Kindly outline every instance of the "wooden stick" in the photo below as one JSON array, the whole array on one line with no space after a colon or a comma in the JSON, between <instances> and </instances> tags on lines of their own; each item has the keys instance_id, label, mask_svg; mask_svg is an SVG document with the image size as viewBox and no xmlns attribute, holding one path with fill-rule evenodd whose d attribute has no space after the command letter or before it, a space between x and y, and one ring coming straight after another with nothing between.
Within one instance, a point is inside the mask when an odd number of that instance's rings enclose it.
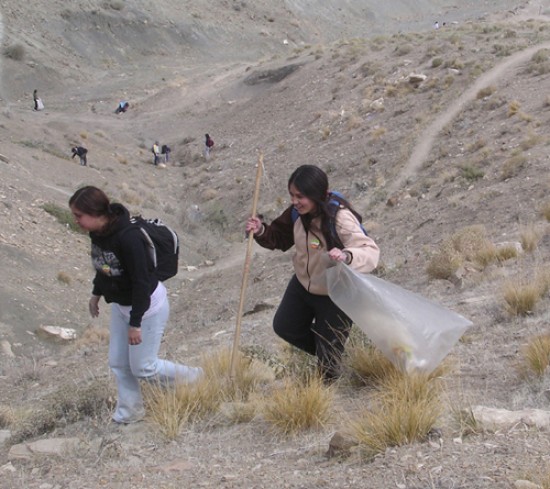
<instances>
[{"instance_id":1,"label":"wooden stick","mask_svg":"<svg viewBox=\"0 0 550 489\"><path fill-rule=\"evenodd\" d=\"M251 230L248 235L246 254L244 265L241 288L240 295L239 307L237 315L237 319L232 351L230 369L230 376L233 381L235 377L236 360L239 344L242 319L245 295L250 267L251 255L252 247L254 239L254 234ZM263 164L263 153L260 153L258 161L255 186L251 216L254 217L257 213L257 209Z\"/></svg>"}]
</instances>

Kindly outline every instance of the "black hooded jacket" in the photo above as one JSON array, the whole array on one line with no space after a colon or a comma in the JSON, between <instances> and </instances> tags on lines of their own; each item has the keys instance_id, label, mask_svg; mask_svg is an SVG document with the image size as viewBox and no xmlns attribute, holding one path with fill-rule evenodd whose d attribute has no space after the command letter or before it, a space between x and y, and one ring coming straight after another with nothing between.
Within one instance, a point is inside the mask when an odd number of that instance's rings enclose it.
<instances>
[{"instance_id":1,"label":"black hooded jacket","mask_svg":"<svg viewBox=\"0 0 550 489\"><path fill-rule=\"evenodd\" d=\"M91 254L92 264L96 272L93 282L93 294L97 296L103 296L107 303L113 302L126 306L132 306L130 316L130 325L134 327L140 327L143 315L150 306L150 297L158 285L158 281L154 274L154 266L142 234L138 227L131 224L128 210L122 204L111 204L112 210L118 217L106 234L90 233L92 244Z\"/></svg>"}]
</instances>

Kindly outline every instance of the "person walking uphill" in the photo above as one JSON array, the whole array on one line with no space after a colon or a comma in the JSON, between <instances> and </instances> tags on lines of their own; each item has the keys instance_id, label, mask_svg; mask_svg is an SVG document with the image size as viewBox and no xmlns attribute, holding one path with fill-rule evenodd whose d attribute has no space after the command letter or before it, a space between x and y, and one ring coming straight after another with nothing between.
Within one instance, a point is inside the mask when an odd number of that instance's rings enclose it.
<instances>
[{"instance_id":1,"label":"person walking uphill","mask_svg":"<svg viewBox=\"0 0 550 489\"><path fill-rule=\"evenodd\" d=\"M117 403L113 418L114 422L127 424L141 420L144 415L144 405L140 385L140 379L170 384L177 382L194 382L204 375L202 369L174 363L157 358L160 344L169 315L169 305L165 286L155 277L153 263L140 228L131 224L128 210L121 204L111 203L103 191L93 186L86 186L76 191L69 200L69 205L76 222L83 230L88 231L91 239L91 253L92 263L96 271L89 308L92 317L98 317L100 297L111 305L109 364L116 378L118 393Z\"/></svg>"},{"instance_id":2,"label":"person walking uphill","mask_svg":"<svg viewBox=\"0 0 550 489\"><path fill-rule=\"evenodd\" d=\"M285 251L295 246L293 262L295 273L289 283L273 320L274 332L289 343L310 354L317 356L319 372L326 381L331 381L339 377L341 356L353 322L328 296L326 270L335 262L342 261L358 271L367 273L375 269L379 259L379 249L375 242L365 234L361 226L361 218L343 197L329 192L327 174L315 165L303 165L296 169L289 178L288 187L292 205L270 224L266 224L258 217L250 217L246 223L246 232L253 232L255 241L263 247Z\"/></svg>"}]
</instances>

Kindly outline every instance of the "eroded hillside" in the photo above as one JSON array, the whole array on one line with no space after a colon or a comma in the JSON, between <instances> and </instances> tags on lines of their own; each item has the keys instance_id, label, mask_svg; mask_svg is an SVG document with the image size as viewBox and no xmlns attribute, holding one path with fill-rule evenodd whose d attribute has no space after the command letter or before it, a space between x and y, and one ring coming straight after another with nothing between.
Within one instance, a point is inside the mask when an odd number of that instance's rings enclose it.
<instances>
[{"instance_id":1,"label":"eroded hillside","mask_svg":"<svg viewBox=\"0 0 550 489\"><path fill-rule=\"evenodd\" d=\"M288 205L286 179L297 164L316 163L329 173L332 187L345 193L364 216L370 233L381 246L383 263L377 274L472 318L474 326L453 350L454 371L448 376L449 406L483 404L512 409L523 407L547 408L546 380L528 384L515 370L523 344L547 327L548 293L525 316L510 314L502 293L507 282L531 283L548 265L548 222L542 210L548 205L547 146L550 34L543 6L532 2L525 11L515 2L500 2L501 22L490 22L479 5L471 13L442 2L418 2L414 11L398 2L377 10L356 9L357 1L331 12L306 1L274 6L266 2L220 2L213 11L209 2L111 2L32 2L33 8L10 2L3 3L4 46L24 45L22 58L3 56L2 66L1 163L2 228L0 232L0 332L14 357L2 350L2 405L24 410L39 407L47 394L109 376L103 340L65 347L51 344L33 335L39 324L69 326L85 338L91 273L88 261L88 238L69 229L46 210L64 209L69 195L82 184L98 185L136 212L164 218L179 231L183 242L181 273L169 283L173 316L164 347L166 354L196 364L202 354L232 343L244 251L242 223L250 211L255 166L260 150L266 162L259 209L269 220ZM337 418L324 431L275 442L260 418L240 426L214 421L189 429L171 445L154 432L122 431L114 453L97 448L98 438L112 445L106 418L56 424L54 435L83 437L89 446L62 461L48 460L38 472L34 462L10 462L16 469L3 471L9 487L36 487L45 483L71 488L76 475L79 487L126 486L308 487L312 474L336 487L363 487L367 475L372 487L386 487L403 478L405 487L422 487L434 473L440 487L504 487L534 459L546 457L547 442L540 433L486 433L456 442L450 407L442 423L444 441L440 448L424 444L396 448L369 465L324 459L328 437L341 427ZM291 272L290 255L255 250L241 343L275 354L279 347L269 324ZM498 261L461 249L463 262L444 277L434 273L434 259L443 257L452 236L454 245L482 233L494 247L510 245L520 253ZM172 161L165 170L152 167L149 147L156 139L173 147ZM87 169L70 158L70 146L81 143L90 149ZM361 395L344 386L338 400L348 410ZM202 156L202 138L206 131L217 141L210 160ZM45 112L33 113L31 92L36 87L46 103ZM182 459L188 465L173 472L157 470L164 462ZM131 100L131 111L118 117L112 112L120 99ZM94 328L104 329L109 320L106 306ZM125 475L132 464L140 466L140 480ZM385 33L360 36L369 23ZM448 26L433 30L434 10ZM6 446L0 465L8 464ZM417 150L427 140L427 153Z\"/></svg>"}]
</instances>

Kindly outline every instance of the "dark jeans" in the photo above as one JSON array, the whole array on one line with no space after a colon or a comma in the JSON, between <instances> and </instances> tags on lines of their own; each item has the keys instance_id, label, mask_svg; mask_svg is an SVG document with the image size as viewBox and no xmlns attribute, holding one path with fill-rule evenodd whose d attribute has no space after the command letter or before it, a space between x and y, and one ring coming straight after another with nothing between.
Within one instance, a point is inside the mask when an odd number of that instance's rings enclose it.
<instances>
[{"instance_id":1,"label":"dark jeans","mask_svg":"<svg viewBox=\"0 0 550 489\"><path fill-rule=\"evenodd\" d=\"M336 378L339 374L340 361L352 324L348 316L327 296L311 294L303 287L294 274L290 281L274 318L273 325L275 333L286 341L309 354L317 356L320 373L328 380Z\"/></svg>"}]
</instances>

